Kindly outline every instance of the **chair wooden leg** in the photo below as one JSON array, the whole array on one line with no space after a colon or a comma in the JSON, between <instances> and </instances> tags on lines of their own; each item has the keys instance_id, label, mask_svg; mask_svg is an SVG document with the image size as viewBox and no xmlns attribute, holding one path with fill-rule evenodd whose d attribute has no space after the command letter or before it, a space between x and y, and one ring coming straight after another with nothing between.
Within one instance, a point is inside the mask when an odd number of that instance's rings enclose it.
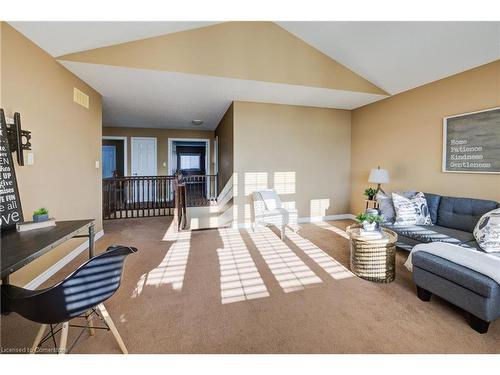
<instances>
[{"instance_id":1,"label":"chair wooden leg","mask_svg":"<svg viewBox=\"0 0 500 375\"><path fill-rule=\"evenodd\" d=\"M109 327L115 339L123 353L124 354L128 354L128 351L111 318L109 314L103 304L99 304L97 307L99 310L104 320Z\"/></svg>"},{"instance_id":2,"label":"chair wooden leg","mask_svg":"<svg viewBox=\"0 0 500 375\"><path fill-rule=\"evenodd\" d=\"M61 336L58 350L58 354L66 354L66 350L67 342L69 327L69 322L63 322L62 325Z\"/></svg>"},{"instance_id":3,"label":"chair wooden leg","mask_svg":"<svg viewBox=\"0 0 500 375\"><path fill-rule=\"evenodd\" d=\"M281 228L281 240L284 240L285 239L285 235L286 225L283 225Z\"/></svg>"},{"instance_id":4,"label":"chair wooden leg","mask_svg":"<svg viewBox=\"0 0 500 375\"><path fill-rule=\"evenodd\" d=\"M89 334L92 336L94 336L95 332L92 318L93 310L89 311L87 317L86 315L87 322L88 320Z\"/></svg>"},{"instance_id":5,"label":"chair wooden leg","mask_svg":"<svg viewBox=\"0 0 500 375\"><path fill-rule=\"evenodd\" d=\"M30 352L32 354L36 353L36 350L38 347L47 328L47 324L42 324L36 336L31 349Z\"/></svg>"}]
</instances>

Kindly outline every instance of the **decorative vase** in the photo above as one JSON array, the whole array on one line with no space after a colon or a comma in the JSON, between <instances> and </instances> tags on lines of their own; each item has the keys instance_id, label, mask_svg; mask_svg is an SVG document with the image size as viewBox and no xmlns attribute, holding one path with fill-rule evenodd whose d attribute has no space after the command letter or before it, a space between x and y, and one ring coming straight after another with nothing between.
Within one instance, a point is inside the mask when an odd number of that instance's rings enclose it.
<instances>
[{"instance_id":1,"label":"decorative vase","mask_svg":"<svg viewBox=\"0 0 500 375\"><path fill-rule=\"evenodd\" d=\"M36 222L40 222L47 221L49 218L48 214L45 214L41 215L33 215L33 221Z\"/></svg>"},{"instance_id":2,"label":"decorative vase","mask_svg":"<svg viewBox=\"0 0 500 375\"><path fill-rule=\"evenodd\" d=\"M375 231L377 228L377 223L375 222L371 223L367 221L364 221L362 224L364 230L367 231Z\"/></svg>"}]
</instances>

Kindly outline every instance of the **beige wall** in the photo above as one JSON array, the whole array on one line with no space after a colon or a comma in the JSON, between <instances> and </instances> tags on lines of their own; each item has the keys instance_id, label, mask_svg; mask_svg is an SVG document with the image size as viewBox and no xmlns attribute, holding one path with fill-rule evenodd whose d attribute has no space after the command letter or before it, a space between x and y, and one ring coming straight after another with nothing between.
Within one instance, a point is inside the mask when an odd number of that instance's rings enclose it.
<instances>
[{"instance_id":1,"label":"beige wall","mask_svg":"<svg viewBox=\"0 0 500 375\"><path fill-rule=\"evenodd\" d=\"M364 107L352 111L352 174L351 213L358 213L364 209L363 190L370 185L367 181L370 169L379 165L390 172L390 184L383 188L387 191L405 189L413 189L441 194L489 199L500 201L500 175L488 174L447 173L441 172L442 154L442 123L443 117L500 106L500 60L429 84Z\"/></svg>"},{"instance_id":2,"label":"beige wall","mask_svg":"<svg viewBox=\"0 0 500 375\"><path fill-rule=\"evenodd\" d=\"M168 138L187 138L210 139L210 156L211 160L210 165L210 170L213 171L214 164L213 147L214 131L198 130L181 130L165 129L141 128L103 127L102 134L104 136L118 136L127 137L128 148L127 153L128 159L127 163L128 167L128 174L130 174L131 162L131 137L153 137L157 139L157 165L158 175L168 175Z\"/></svg>"},{"instance_id":3,"label":"beige wall","mask_svg":"<svg viewBox=\"0 0 500 375\"><path fill-rule=\"evenodd\" d=\"M29 220L34 209L44 206L48 208L52 216L59 220L95 218L97 231L102 230L101 213L101 170L95 168L95 161L101 160L101 98L99 94L67 70L53 58L5 23L1 23L1 107L4 108L8 117L13 117L14 112L20 112L23 128L32 132L32 151L35 163L31 166L20 167L15 163L24 217ZM84 240L72 240L26 266L11 276L11 282L18 285L24 285L71 251ZM73 102L73 86L90 96L90 108L87 109Z\"/></svg>"},{"instance_id":4,"label":"beige wall","mask_svg":"<svg viewBox=\"0 0 500 375\"><path fill-rule=\"evenodd\" d=\"M218 137L218 182L219 190L222 190L232 175L234 168L234 152L233 148L234 144L234 118L233 114L235 105L231 104L218 125L214 134Z\"/></svg>"},{"instance_id":5,"label":"beige wall","mask_svg":"<svg viewBox=\"0 0 500 375\"><path fill-rule=\"evenodd\" d=\"M249 222L251 218L250 204L252 191L263 188L274 188L280 195L283 202L296 207L299 217L314 217L347 213L349 209L351 141L350 112L345 110L244 102L234 102L234 167L237 184L237 206L239 222Z\"/></svg>"},{"instance_id":6,"label":"beige wall","mask_svg":"<svg viewBox=\"0 0 500 375\"><path fill-rule=\"evenodd\" d=\"M71 54L59 58L64 60L154 70L158 70L280 83L354 91L385 95L384 91L282 28L273 22L226 22L211 26L174 33Z\"/></svg>"}]
</instances>

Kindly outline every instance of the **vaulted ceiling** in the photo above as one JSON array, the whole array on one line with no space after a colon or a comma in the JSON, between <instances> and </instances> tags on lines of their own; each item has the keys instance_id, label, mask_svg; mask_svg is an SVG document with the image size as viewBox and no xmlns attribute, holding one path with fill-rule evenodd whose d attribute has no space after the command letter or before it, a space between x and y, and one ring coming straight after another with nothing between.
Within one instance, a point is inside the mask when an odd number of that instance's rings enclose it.
<instances>
[{"instance_id":1,"label":"vaulted ceiling","mask_svg":"<svg viewBox=\"0 0 500 375\"><path fill-rule=\"evenodd\" d=\"M500 23L495 22L181 22L12 22L11 25L53 56L63 65L93 87L103 95L103 124L110 126L177 128L201 128L191 123L192 119L204 119L203 129L214 129L232 100L240 100L348 109L353 109L398 93L495 60L500 59Z\"/></svg>"}]
</instances>

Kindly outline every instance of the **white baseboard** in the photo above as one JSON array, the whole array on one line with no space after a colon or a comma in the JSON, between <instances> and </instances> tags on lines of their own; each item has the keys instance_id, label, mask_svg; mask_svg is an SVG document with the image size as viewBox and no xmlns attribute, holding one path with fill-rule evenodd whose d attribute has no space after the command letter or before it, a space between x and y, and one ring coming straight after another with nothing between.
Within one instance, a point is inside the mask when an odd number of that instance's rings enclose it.
<instances>
[{"instance_id":1,"label":"white baseboard","mask_svg":"<svg viewBox=\"0 0 500 375\"><path fill-rule=\"evenodd\" d=\"M243 229L251 229L252 227L252 223L237 223L239 224L233 223L232 228Z\"/></svg>"},{"instance_id":2,"label":"white baseboard","mask_svg":"<svg viewBox=\"0 0 500 375\"><path fill-rule=\"evenodd\" d=\"M36 277L23 287L25 288L34 290L35 289L70 262L88 248L88 241L85 241L80 245L45 271ZM95 242L104 235L104 230L95 233Z\"/></svg>"},{"instance_id":3,"label":"white baseboard","mask_svg":"<svg viewBox=\"0 0 500 375\"><path fill-rule=\"evenodd\" d=\"M355 215L351 214L338 214L336 215L317 216L313 217L306 217L298 218L297 221L299 224L302 223L307 223L320 222L330 220L336 220L355 219ZM233 224L232 228L244 229L248 229L252 227L251 223L246 222L244 223Z\"/></svg>"}]
</instances>

